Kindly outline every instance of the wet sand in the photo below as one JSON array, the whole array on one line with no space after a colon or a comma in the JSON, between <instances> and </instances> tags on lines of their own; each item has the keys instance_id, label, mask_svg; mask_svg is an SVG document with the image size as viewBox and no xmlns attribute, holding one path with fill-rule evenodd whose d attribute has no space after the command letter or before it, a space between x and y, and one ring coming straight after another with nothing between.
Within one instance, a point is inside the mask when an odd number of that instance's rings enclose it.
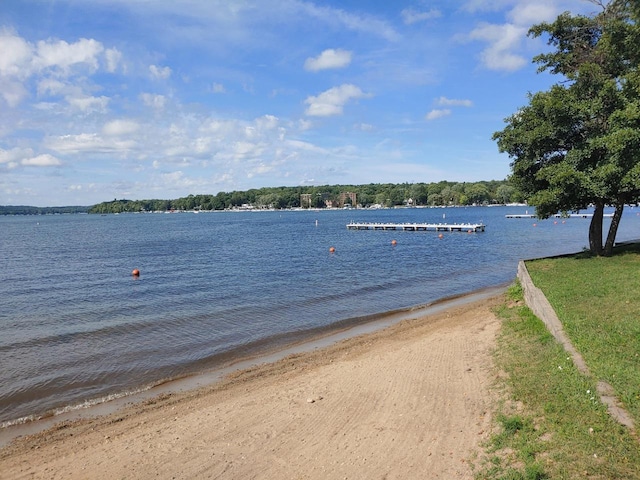
<instances>
[{"instance_id":1,"label":"wet sand","mask_svg":"<svg viewBox=\"0 0 640 480\"><path fill-rule=\"evenodd\" d=\"M0 478L84 479L141 478L276 478L280 479L473 478L471 464L491 426L493 368L491 354L500 324L491 309L502 300L500 295L445 309L311 351L291 354L281 360L253 366L230 374L214 384L191 391L167 394L131 405L104 416L60 423L44 432L19 438L0 450Z\"/></svg>"}]
</instances>

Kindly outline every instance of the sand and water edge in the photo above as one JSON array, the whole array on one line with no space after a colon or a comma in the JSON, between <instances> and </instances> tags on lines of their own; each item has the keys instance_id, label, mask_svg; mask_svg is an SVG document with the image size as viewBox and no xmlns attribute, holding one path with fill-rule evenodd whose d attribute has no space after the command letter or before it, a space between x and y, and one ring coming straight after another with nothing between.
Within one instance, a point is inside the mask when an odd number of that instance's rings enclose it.
<instances>
[{"instance_id":1,"label":"sand and water edge","mask_svg":"<svg viewBox=\"0 0 640 480\"><path fill-rule=\"evenodd\" d=\"M492 310L502 299L502 287L440 302L407 318L348 335L341 331L315 340L321 343L299 345L279 352L280 357L251 359L213 382L199 380L201 387L168 390L125 405L109 413L59 422L43 431L17 438L0 450L0 478L411 478L428 474L428 478L473 478L469 460L490 431L493 396L490 388L494 378L491 355L500 324Z\"/></svg>"}]
</instances>

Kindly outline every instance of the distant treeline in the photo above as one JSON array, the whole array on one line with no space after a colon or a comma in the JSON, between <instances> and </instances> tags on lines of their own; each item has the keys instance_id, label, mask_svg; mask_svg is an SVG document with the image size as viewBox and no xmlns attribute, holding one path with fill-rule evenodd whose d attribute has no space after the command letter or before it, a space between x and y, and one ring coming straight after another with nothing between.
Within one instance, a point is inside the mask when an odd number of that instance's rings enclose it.
<instances>
[{"instance_id":1,"label":"distant treeline","mask_svg":"<svg viewBox=\"0 0 640 480\"><path fill-rule=\"evenodd\" d=\"M59 214L64 214L87 213L91 207L89 206L74 206L52 207L17 206L0 206L0 215L36 215Z\"/></svg>"},{"instance_id":2,"label":"distant treeline","mask_svg":"<svg viewBox=\"0 0 640 480\"><path fill-rule=\"evenodd\" d=\"M223 210L241 208L259 208L270 209L342 207L346 205L368 207L375 205L386 207L393 207L406 205L419 206L450 206L499 204L524 201L514 187L506 180L465 183L443 181L439 183L343 185L304 187L268 187L244 191L220 192L215 195L191 195L173 200L115 200L95 205L89 209L89 213L113 213L151 211L210 210ZM356 203L352 205L353 196L348 194L355 194Z\"/></svg>"}]
</instances>

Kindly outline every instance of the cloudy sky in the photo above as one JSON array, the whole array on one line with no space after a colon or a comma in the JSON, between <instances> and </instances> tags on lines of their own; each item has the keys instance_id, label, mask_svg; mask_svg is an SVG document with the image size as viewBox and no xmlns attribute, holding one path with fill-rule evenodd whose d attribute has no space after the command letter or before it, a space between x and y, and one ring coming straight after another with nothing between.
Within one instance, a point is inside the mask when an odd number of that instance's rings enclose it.
<instances>
[{"instance_id":1,"label":"cloudy sky","mask_svg":"<svg viewBox=\"0 0 640 480\"><path fill-rule=\"evenodd\" d=\"M545 89L556 79L537 72L530 59L547 48L544 40L527 38L527 29L535 23L552 20L563 11L592 14L597 7L585 0L47 0L2 0L0 7L0 205L87 205L115 199L176 198L187 195L273 186L491 180L505 178L509 172L509 158L500 154L490 136L504 127L503 119L527 102L526 93Z\"/></svg>"}]
</instances>

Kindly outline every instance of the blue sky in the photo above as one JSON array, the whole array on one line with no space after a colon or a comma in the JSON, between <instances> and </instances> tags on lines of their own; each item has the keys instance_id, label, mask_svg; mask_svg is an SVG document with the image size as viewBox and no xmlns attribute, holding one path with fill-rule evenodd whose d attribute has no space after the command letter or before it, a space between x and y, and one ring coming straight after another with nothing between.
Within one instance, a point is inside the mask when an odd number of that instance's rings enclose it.
<instances>
[{"instance_id":1,"label":"blue sky","mask_svg":"<svg viewBox=\"0 0 640 480\"><path fill-rule=\"evenodd\" d=\"M171 198L269 186L499 180L509 175L509 160L491 140L492 133L503 128L505 118L527 103L527 93L546 89L556 78L537 73L531 57L547 49L545 40L526 37L531 24L553 20L562 11L591 14L598 8L587 0L345 0L341 1L265 0L3 0L0 4L0 205L88 205L115 199Z\"/></svg>"}]
</instances>

